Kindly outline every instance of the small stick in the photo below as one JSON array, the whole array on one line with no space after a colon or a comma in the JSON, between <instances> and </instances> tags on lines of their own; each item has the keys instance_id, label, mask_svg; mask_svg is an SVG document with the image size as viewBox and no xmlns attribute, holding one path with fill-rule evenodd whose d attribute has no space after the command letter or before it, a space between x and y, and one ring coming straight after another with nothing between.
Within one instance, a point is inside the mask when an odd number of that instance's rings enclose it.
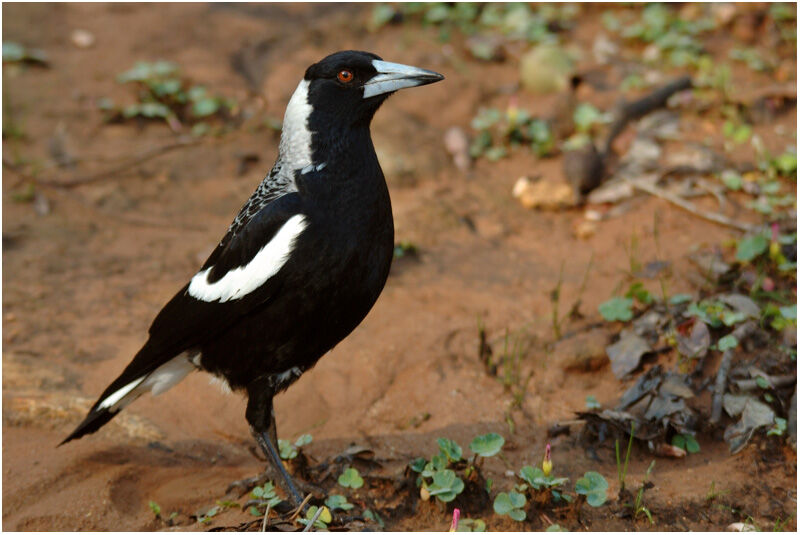
<instances>
[{"instance_id":1,"label":"small stick","mask_svg":"<svg viewBox=\"0 0 800 535\"><path fill-rule=\"evenodd\" d=\"M778 388L795 384L796 380L796 376L792 375L781 375L779 376L766 376L767 381L775 388ZM760 387L755 379L746 379L744 380L736 380L735 383L738 388L744 391L753 390Z\"/></svg>"},{"instance_id":2,"label":"small stick","mask_svg":"<svg viewBox=\"0 0 800 535\"><path fill-rule=\"evenodd\" d=\"M299 505L295 511L292 515L289 520L292 521L302 512L305 506L310 500L313 496L309 493Z\"/></svg>"},{"instance_id":3,"label":"small stick","mask_svg":"<svg viewBox=\"0 0 800 535\"><path fill-rule=\"evenodd\" d=\"M306 532L310 531L314 523L315 523L322 513L323 509L323 507L319 507L311 519L302 531ZM310 498L310 493L309 496Z\"/></svg>"},{"instance_id":4,"label":"small stick","mask_svg":"<svg viewBox=\"0 0 800 535\"><path fill-rule=\"evenodd\" d=\"M724 351L717 374L714 390L710 422L714 424L718 423L721 416L723 398L727 383L727 378L732 363L733 353L733 348ZM753 321L742 324L736 328L731 334L739 343L755 331L756 325Z\"/></svg>"},{"instance_id":5,"label":"small stick","mask_svg":"<svg viewBox=\"0 0 800 535\"><path fill-rule=\"evenodd\" d=\"M643 183L630 182L633 187L640 190L665 200L685 210L698 217L721 225L730 227L745 232L753 232L758 226L735 221L717 212L710 212L699 209L689 202L677 196L658 187Z\"/></svg>"},{"instance_id":6,"label":"small stick","mask_svg":"<svg viewBox=\"0 0 800 535\"><path fill-rule=\"evenodd\" d=\"M96 173L66 181L60 181L48 179L36 179L37 184L55 187L67 188L71 188L99 181L128 169L136 166L148 160L176 149L198 144L202 141L199 139L182 139L172 143L150 149L118 165Z\"/></svg>"},{"instance_id":7,"label":"small stick","mask_svg":"<svg viewBox=\"0 0 800 535\"><path fill-rule=\"evenodd\" d=\"M270 505L268 502L267 507L264 516L261 532L265 532L267 527L269 523L268 521L268 517L270 512Z\"/></svg>"}]
</instances>

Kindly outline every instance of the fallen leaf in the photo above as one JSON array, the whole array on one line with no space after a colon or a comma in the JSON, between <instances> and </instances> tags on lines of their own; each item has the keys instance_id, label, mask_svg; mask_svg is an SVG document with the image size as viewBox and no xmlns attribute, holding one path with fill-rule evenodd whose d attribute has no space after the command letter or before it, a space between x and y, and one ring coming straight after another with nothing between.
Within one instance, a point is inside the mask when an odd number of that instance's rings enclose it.
<instances>
[{"instance_id":1,"label":"fallen leaf","mask_svg":"<svg viewBox=\"0 0 800 535\"><path fill-rule=\"evenodd\" d=\"M606 352L611 362L612 370L616 377L620 379L624 377L639 366L641 358L645 353L651 351L650 345L641 337L634 333L632 329L626 329L621 332L619 341L607 347Z\"/></svg>"},{"instance_id":2,"label":"fallen leaf","mask_svg":"<svg viewBox=\"0 0 800 535\"><path fill-rule=\"evenodd\" d=\"M695 321L689 336L683 336L679 330L676 334L677 346L679 353L690 359L703 358L707 353L711 342L710 333L706 325L703 321Z\"/></svg>"},{"instance_id":3,"label":"fallen leaf","mask_svg":"<svg viewBox=\"0 0 800 535\"><path fill-rule=\"evenodd\" d=\"M729 446L730 452L733 454L737 453L743 449L752 436L755 430L761 427L772 425L775 415L773 410L767 405L753 398L748 398L741 413L741 419L737 422L728 426L725 431L723 436Z\"/></svg>"},{"instance_id":4,"label":"fallen leaf","mask_svg":"<svg viewBox=\"0 0 800 535\"><path fill-rule=\"evenodd\" d=\"M634 385L629 388L622 396L619 402L618 409L624 409L629 407L636 403L646 395L654 391L661 383L663 379L663 369L660 365L656 365L639 378Z\"/></svg>"},{"instance_id":5,"label":"fallen leaf","mask_svg":"<svg viewBox=\"0 0 800 535\"><path fill-rule=\"evenodd\" d=\"M717 299L731 307L734 311L739 312L750 318L756 318L760 317L760 309L756 303L753 300L746 296L741 294L723 294L717 296Z\"/></svg>"}]
</instances>

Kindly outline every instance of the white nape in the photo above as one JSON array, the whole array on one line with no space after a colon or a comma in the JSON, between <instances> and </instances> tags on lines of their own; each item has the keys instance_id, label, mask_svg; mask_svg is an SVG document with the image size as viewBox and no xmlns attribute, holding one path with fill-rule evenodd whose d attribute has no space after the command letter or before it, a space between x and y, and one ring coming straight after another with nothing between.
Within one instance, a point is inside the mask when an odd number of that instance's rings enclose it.
<instances>
[{"instance_id":1,"label":"white nape","mask_svg":"<svg viewBox=\"0 0 800 535\"><path fill-rule=\"evenodd\" d=\"M107 409L113 412L121 410L147 391L151 391L154 396L164 392L182 380L192 371L196 368L191 359L187 357L187 353L182 353L167 362L148 375L138 378L105 398L98 406L98 410Z\"/></svg>"},{"instance_id":2,"label":"white nape","mask_svg":"<svg viewBox=\"0 0 800 535\"><path fill-rule=\"evenodd\" d=\"M301 80L289 101L285 112L279 148L279 160L287 164L294 169L306 167L312 163L311 155L311 132L308 127L308 121L313 108L308 101L309 80Z\"/></svg>"},{"instance_id":3,"label":"white nape","mask_svg":"<svg viewBox=\"0 0 800 535\"><path fill-rule=\"evenodd\" d=\"M213 266L196 274L192 279L188 288L189 295L203 301L210 302L215 301L224 302L241 298L262 286L268 279L276 274L288 260L297 238L307 226L305 215L297 214L289 219L266 245L262 247L259 251L247 265L235 268L229 271L220 279L213 283L209 283L207 277Z\"/></svg>"}]
</instances>

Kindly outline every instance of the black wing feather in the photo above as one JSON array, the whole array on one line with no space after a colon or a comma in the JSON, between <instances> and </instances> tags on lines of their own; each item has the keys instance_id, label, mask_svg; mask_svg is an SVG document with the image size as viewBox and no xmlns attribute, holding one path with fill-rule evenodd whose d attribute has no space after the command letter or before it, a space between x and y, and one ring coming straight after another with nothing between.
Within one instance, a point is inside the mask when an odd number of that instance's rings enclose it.
<instances>
[{"instance_id":1,"label":"black wing feather","mask_svg":"<svg viewBox=\"0 0 800 535\"><path fill-rule=\"evenodd\" d=\"M118 390L139 378L151 373L181 352L201 346L204 341L214 337L234 324L238 319L269 299L281 286L279 272L258 289L244 297L222 303L217 301L207 302L199 300L188 294L188 283L164 306L154 320L149 330L150 338L121 374L100 396L85 419L62 443L96 431L117 414L107 409L97 410L100 402ZM302 212L302 203L298 193L289 193L272 201L251 217L244 225L229 231L204 264L201 271L213 266L208 278L210 282L221 279L229 270L245 265L269 242L288 219Z\"/></svg>"},{"instance_id":2,"label":"black wing feather","mask_svg":"<svg viewBox=\"0 0 800 535\"><path fill-rule=\"evenodd\" d=\"M207 302L199 300L188 294L188 283L165 305L153 322L149 330L151 342L161 346L174 348L172 355L196 346L226 329L239 318L270 297L277 284L278 274L268 281L260 288L245 297L221 303L217 301ZM273 237L289 218L302 212L302 203L298 193L289 193L268 204L252 217L244 227L234 234L229 232L204 264L200 271L213 267L206 280L212 283L222 278L228 271L247 264Z\"/></svg>"}]
</instances>

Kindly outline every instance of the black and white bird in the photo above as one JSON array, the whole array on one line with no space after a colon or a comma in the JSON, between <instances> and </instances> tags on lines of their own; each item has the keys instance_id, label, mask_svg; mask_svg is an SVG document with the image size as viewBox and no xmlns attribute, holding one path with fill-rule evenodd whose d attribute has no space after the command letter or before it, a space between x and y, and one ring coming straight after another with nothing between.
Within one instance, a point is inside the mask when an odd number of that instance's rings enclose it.
<instances>
[{"instance_id":1,"label":"black and white bird","mask_svg":"<svg viewBox=\"0 0 800 535\"><path fill-rule=\"evenodd\" d=\"M363 320L378 298L387 279L393 254L394 232L389 192L370 137L370 122L381 104L396 90L438 82L445 77L429 70L384 61L373 53L342 50L310 66L287 104L276 163L233 221L223 239L197 273L163 308L149 328L149 338L118 378L109 385L81 423L61 444L95 432L143 393L161 394L198 368L223 379L231 389L247 392L246 418L261 449L282 478L295 505L301 497L278 456L273 399L345 337Z\"/></svg>"}]
</instances>

